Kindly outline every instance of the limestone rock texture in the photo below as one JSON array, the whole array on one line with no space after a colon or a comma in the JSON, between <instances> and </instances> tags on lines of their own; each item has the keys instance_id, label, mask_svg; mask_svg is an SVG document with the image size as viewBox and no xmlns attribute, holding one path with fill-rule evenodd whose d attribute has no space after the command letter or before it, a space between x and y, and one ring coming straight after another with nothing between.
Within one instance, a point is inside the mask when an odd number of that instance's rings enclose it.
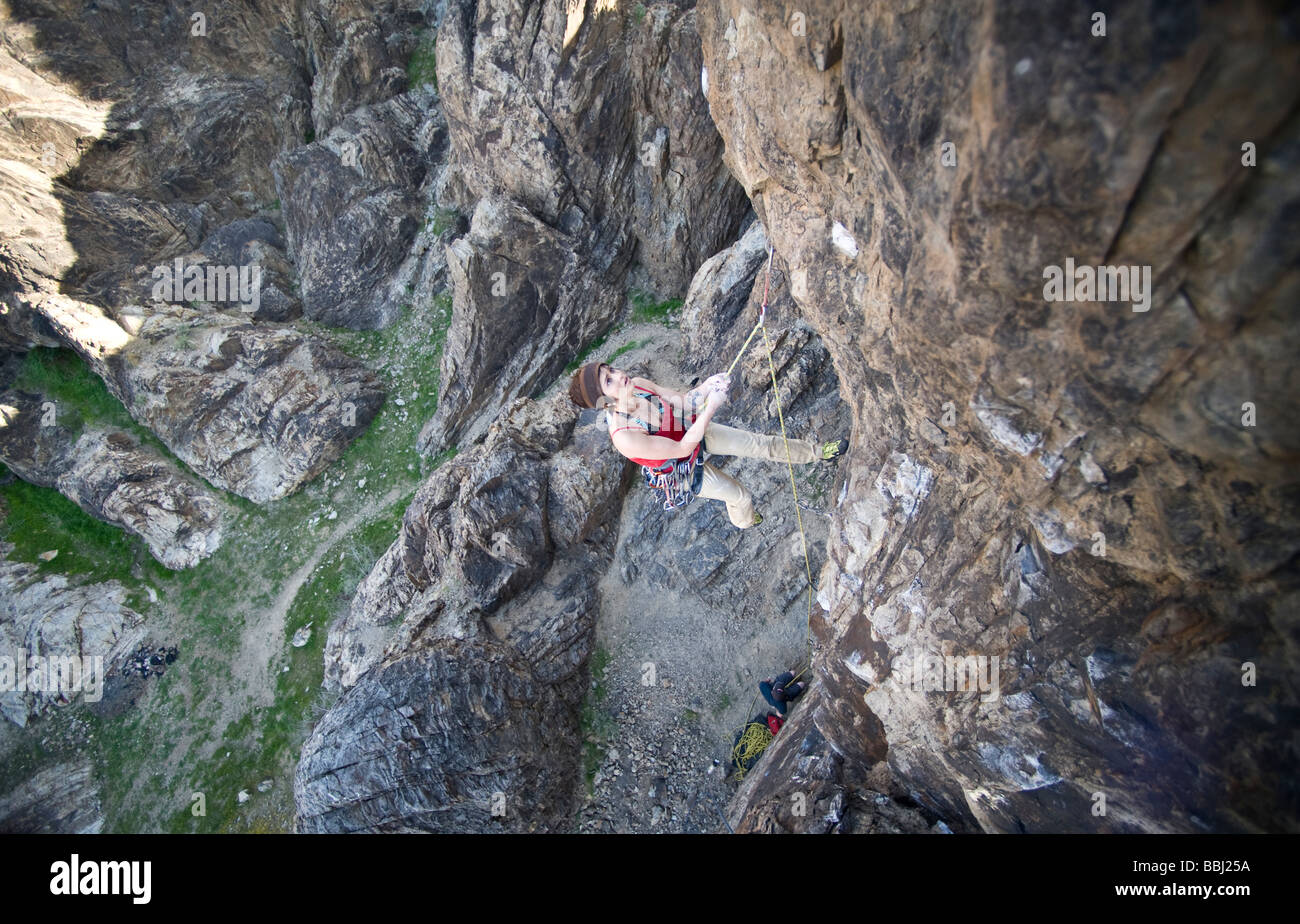
<instances>
[{"instance_id":1,"label":"limestone rock texture","mask_svg":"<svg viewBox=\"0 0 1300 924\"><path fill-rule=\"evenodd\" d=\"M41 833L62 834L98 834L102 829L104 821L99 791L95 783L92 762L86 760L48 767L0 798L0 833L19 834Z\"/></svg>"},{"instance_id":2,"label":"limestone rock texture","mask_svg":"<svg viewBox=\"0 0 1300 924\"><path fill-rule=\"evenodd\" d=\"M325 633L324 688L333 701L302 747L293 788L300 832L723 829L750 832L1293 832L1300 828L1295 722L1300 639L1300 395L1294 358L1300 345L1300 13L1276 1L1136 0L1109 11L1102 32L1089 9L1061 0L759 4L748 0L299 0L281 4L15 0L0 11L0 461L143 538L164 565L185 568L225 542L217 491L269 505L323 473L370 424L388 397L380 373L327 343L325 327L377 332L450 288L452 315L416 448L432 460L392 542ZM628 370L680 386L729 367L753 329L766 293L766 328L736 363L726 424L817 439L851 438L845 458L791 475L779 464L717 458L755 493L763 528L735 531L716 502L667 513L611 445L601 413L575 409L564 393L566 367L632 319L631 304L683 299L661 353L623 343ZM121 587L42 577L37 565L0 561L0 650L121 656L143 633ZM727 710L691 699L694 679L759 672L803 653L810 690L727 807L699 726L676 758L672 729ZM667 702L678 712L610 759L604 793L634 792L645 818L607 817L583 793L600 631L620 622L631 638L668 605L680 638L649 634L667 668L652 704L627 663L618 663L626 722ZM9 381L35 347L71 349L187 469L113 430L44 425L45 398ZM93 771L81 763L49 771L0 800L0 830L96 830L102 823ZM203 272L258 267L256 299L156 285L177 262ZM21 725L55 700L9 692L0 708ZM1098 301L1074 285L1079 267L1118 287ZM417 49L436 56L436 83L407 70Z\"/></svg>"},{"instance_id":3,"label":"limestone rock texture","mask_svg":"<svg viewBox=\"0 0 1300 924\"><path fill-rule=\"evenodd\" d=\"M422 17L407 4L369 13L357 7L342 20L368 18L372 32L383 21L398 30L382 54L352 29L352 39L319 26L303 29L321 13L314 6L251 9L226 3L202 11L203 23L174 5L98 4L86 11L77 3L55 0L15 6L0 22L0 76L11 129L0 134L0 201L7 219L0 247L0 344L18 354L40 344L76 350L141 424L154 431L178 457L213 484L259 502L286 495L327 466L366 425L385 398L371 371L301 330L270 326L302 315L327 316L314 275L303 277L292 261L300 236L293 208L280 209L274 167L278 154L302 150L311 130L311 99L302 56L309 45L325 66L330 102L320 113L321 128L341 120L349 83L406 55ZM259 267L256 305L206 290L159 291L159 272L178 261L190 267ZM359 95L378 106L402 88L391 74ZM409 240L389 239L394 252L375 262L385 267L402 262Z\"/></svg>"},{"instance_id":4,"label":"limestone rock texture","mask_svg":"<svg viewBox=\"0 0 1300 924\"><path fill-rule=\"evenodd\" d=\"M833 514L819 590L813 689L731 806L733 826L751 825L762 804L827 779L852 794L881 760L910 787L912 799L959 829L994 831L1279 831L1300 825L1294 773L1297 642L1297 400L1297 191L1299 22L1276 5L1130 4L1109 14L1106 37L1092 36L1089 13L1071 4L801 4L799 28L785 8L706 0L697 6L711 113L726 143L726 162L748 192L787 271L794 302L828 349L853 421L853 443ZM1047 301L1044 269L1075 264L1151 267L1149 311L1124 301ZM996 696L933 676L934 657L999 659ZM1244 164L1244 142L1257 151L1257 166Z\"/></svg>"},{"instance_id":5,"label":"limestone rock texture","mask_svg":"<svg viewBox=\"0 0 1300 924\"><path fill-rule=\"evenodd\" d=\"M295 787L301 833L403 832L484 833L495 831L521 832L558 825L568 813L577 775L576 749L551 747L552 737L574 738L576 721L554 686L536 681L524 665L498 643L451 640L373 671L343 697L314 730L304 748Z\"/></svg>"},{"instance_id":6,"label":"limestone rock texture","mask_svg":"<svg viewBox=\"0 0 1300 924\"><path fill-rule=\"evenodd\" d=\"M1294 354L1298 26L1273 7L1137 4L1111 14L1106 37L1069 4L805 4L797 11L707 0L690 12L645 6L649 36L698 30L697 85L758 223L740 218L692 263L638 258L649 277L697 264L682 311L682 378L726 368L752 327L771 262L770 347L744 357L729 421L757 429L775 416L777 395L792 432L852 436L848 455L828 475L804 476L816 602L810 623L810 692L731 802L726 824L735 831L1294 831L1297 550ZM327 645L327 680L345 693L302 755L296 789L301 830L555 830L576 744L558 737L544 754L501 747L539 722L514 689L579 694L589 614L592 571L641 598L671 597L741 620L805 606L793 510L773 517L768 530L729 531L716 504L666 516L646 491L619 492L590 457L565 520L587 504L614 550L581 558L554 510L566 440L608 448L597 414L516 399L555 380L564 360L613 318L606 291L629 279L631 230L623 196L641 161L618 88L635 66L601 57L599 37L630 26L599 6L449 4L439 34L438 74L451 151L438 196L469 219L445 253L456 304L442 370L443 402L420 438L425 451L472 445L431 477ZM1052 300L1043 287L1050 267L1135 266L1134 287L1121 301ZM489 775L455 791L438 758L460 749ZM734 466L761 499L785 490L783 470ZM428 691L452 662L474 679L469 690ZM620 532L613 536L605 507L624 495ZM512 792L537 793L517 816ZM691 123L699 109L692 101L672 121ZM550 719L571 734L571 711Z\"/></svg>"},{"instance_id":7,"label":"limestone rock texture","mask_svg":"<svg viewBox=\"0 0 1300 924\"><path fill-rule=\"evenodd\" d=\"M447 135L439 107L423 104L410 94L353 111L321 142L282 153L273 164L291 248L301 283L307 317L336 326L372 328L384 327L400 314L404 293L386 285L408 253L418 231L430 193L422 185L433 180L428 167L443 160Z\"/></svg>"}]
</instances>

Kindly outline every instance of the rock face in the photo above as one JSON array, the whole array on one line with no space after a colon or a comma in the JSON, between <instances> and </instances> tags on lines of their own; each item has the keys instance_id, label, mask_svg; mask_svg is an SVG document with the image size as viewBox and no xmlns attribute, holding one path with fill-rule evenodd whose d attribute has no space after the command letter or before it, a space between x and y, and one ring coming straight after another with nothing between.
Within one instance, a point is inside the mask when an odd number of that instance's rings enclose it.
<instances>
[{"instance_id":1,"label":"rock face","mask_svg":"<svg viewBox=\"0 0 1300 924\"><path fill-rule=\"evenodd\" d=\"M9 793L0 797L0 833L98 834L104 822L99 793L94 781L93 765L88 760L47 767Z\"/></svg>"},{"instance_id":2,"label":"rock face","mask_svg":"<svg viewBox=\"0 0 1300 924\"><path fill-rule=\"evenodd\" d=\"M0 696L0 713L20 727L55 704L65 704L81 696L95 702L103 695L105 677L120 666L144 637L143 618L125 603L126 591L118 582L74 585L62 574L38 579L36 565L5 560L13 547L0 542L0 656L9 661L0 665L0 677L6 681ZM27 673L27 684L18 683L21 672Z\"/></svg>"},{"instance_id":3,"label":"rock face","mask_svg":"<svg viewBox=\"0 0 1300 924\"><path fill-rule=\"evenodd\" d=\"M491 428L484 442L440 467L417 492L404 517L400 535L359 586L347 617L331 629L326 651L326 686L350 686L382 657L385 645L405 622L408 634L442 617L453 600L446 620L475 621L480 614L489 616L536 584L564 552L585 553L595 534L608 528L620 487L621 459L592 423L578 434L575 447L567 447L578 415L565 396L544 404L521 399Z\"/></svg>"},{"instance_id":4,"label":"rock face","mask_svg":"<svg viewBox=\"0 0 1300 924\"><path fill-rule=\"evenodd\" d=\"M740 363L728 424L767 430L778 403L795 435L853 433L848 458L800 475L816 583L810 690L732 803L727 821L737 831L1294 831L1300 823L1295 735L1300 491L1295 307L1300 301L1300 17L1276 4L1130 3L1104 23L1063 0L969 4L807 2L794 9L730 0L625 4L494 0L319 0L250 6L216 0L199 17L172 5L17 3L0 18L0 87L10 131L0 132L0 365L38 344L75 349L135 417L210 483L260 502L282 497L323 470L370 421L385 397L377 377L292 321L377 329L449 281L454 295L435 412L418 439L425 454L460 448L416 493L397 537L327 637L326 681L341 697L304 745L294 789L301 831L535 831L573 827L592 627L620 600L674 598L735 621L797 618L807 603L783 468L720 461L769 505L763 530L732 531L717 503L665 515L611 448L598 417L541 395L623 313L630 287L685 297L682 379L727 367L754 323L769 245L774 251L767 335ZM112 433L30 432L40 396L13 395L0 447L15 469L142 535L163 561L196 561L220 534L204 491ZM140 632L119 587L35 581L32 565L0 564L0 643L26 655L118 655ZM69 767L0 801L0 827L93 830L100 824L88 768ZM205 291L157 294L156 271L180 261L205 268L259 268L255 305ZM403 65L437 23L437 86L408 87ZM0 700L18 724L56 700L31 691ZM693 651L690 670L718 670L715 651ZM38 784L74 806L65 815Z\"/></svg>"},{"instance_id":5,"label":"rock face","mask_svg":"<svg viewBox=\"0 0 1300 924\"><path fill-rule=\"evenodd\" d=\"M883 758L918 802L954 826L996 831L1293 830L1299 816L1285 716L1295 708L1297 495L1294 373L1297 229L1296 21L1280 28L1267 4L1249 4L1231 15L1202 3L1174 12L1141 2L1111 15L1106 38L1091 36L1089 16L1064 4L991 4L983 10L805 3L799 28L782 12L711 0L697 8L712 114L727 144L726 159L765 222L801 313L825 341L853 416L854 443L831 527L815 630L817 683L766 761L783 768L799 748L799 773L766 775L741 792L735 817L743 825L766 799L807 786L814 756L852 791ZM1152 288L1125 302L1047 300L1044 278L1068 259L1078 264L1149 267ZM986 681L977 691L953 675L957 657ZM1257 148L1258 167L1243 165L1245 141Z\"/></svg>"},{"instance_id":6,"label":"rock face","mask_svg":"<svg viewBox=\"0 0 1300 924\"><path fill-rule=\"evenodd\" d=\"M391 292L385 285L408 254L423 217L429 193L421 190L430 164L442 161L446 146L446 132L439 108L417 101L411 94L351 113L322 141L280 155L273 166L307 316L330 325L363 328L384 327L399 315L404 292Z\"/></svg>"},{"instance_id":7,"label":"rock face","mask_svg":"<svg viewBox=\"0 0 1300 924\"><path fill-rule=\"evenodd\" d=\"M382 107L402 86L392 63L407 56L422 18L410 4L390 4L372 14L346 3L246 10L221 3L196 17L165 7L131 10L114 3L83 12L78 5L58 2L14 11L1 22L6 39L0 69L17 131L4 134L0 195L20 231L0 244L0 288L5 346L22 351L36 344L69 346L85 358L137 420L154 431L181 459L213 483L259 502L285 495L324 468L367 424L384 397L376 378L357 362L294 329L261 326L303 313L280 224L292 216L288 242L315 254L299 212L277 213L272 165L280 153L300 148L312 125L302 50L324 68L316 82L327 98L316 116L321 130L352 117L354 127L398 117L401 106ZM177 262L202 272L258 270L247 300L220 287L158 289ZM338 319L320 305L318 274L303 276L310 314ZM380 22L397 30L381 49L366 40ZM348 88L375 69L384 77L350 97ZM380 271L405 258L406 240L399 239ZM291 206L308 209L307 192L292 186ZM337 33L317 19L326 5L336 16ZM365 103L379 114L349 116L344 109ZM382 167L383 158L364 148L361 164ZM414 195L412 176L401 176L402 196ZM232 55L248 67L232 75ZM357 294L343 285L334 295Z\"/></svg>"},{"instance_id":8,"label":"rock face","mask_svg":"<svg viewBox=\"0 0 1300 924\"><path fill-rule=\"evenodd\" d=\"M490 429L484 442L444 465L418 491L404 517L400 536L359 587L348 616L330 630L326 650L326 684L349 688L305 743L294 787L301 831L473 831L555 829L571 810L578 765L578 707L586 688L582 680L598 605L594 583L608 560L624 471L603 432L574 432L577 411L562 394L550 403L516 402ZM492 813L496 793L503 793L504 807Z\"/></svg>"},{"instance_id":9,"label":"rock face","mask_svg":"<svg viewBox=\"0 0 1300 924\"><path fill-rule=\"evenodd\" d=\"M576 716L551 685L536 681L526 663L498 643L449 640L372 671L325 716L305 745L295 790L300 820L298 830L305 833L456 832L527 831L555 827L566 817L577 777L577 748L553 747L556 737L571 739L576 735Z\"/></svg>"},{"instance_id":10,"label":"rock face","mask_svg":"<svg viewBox=\"0 0 1300 924\"><path fill-rule=\"evenodd\" d=\"M640 18L619 11L551 3L450 0L438 35L438 77L450 135L451 152L442 201L471 216L469 233L448 247L447 260L454 292L453 320L442 362L439 408L420 436L420 449L429 453L479 437L501 407L547 386L582 347L608 328L625 303L631 262L639 259L652 286L669 295L682 291L699 263L732 240L749 206L721 162L721 145L698 90L699 50L692 11L665 3L646 5Z\"/></svg>"},{"instance_id":11,"label":"rock face","mask_svg":"<svg viewBox=\"0 0 1300 924\"><path fill-rule=\"evenodd\" d=\"M221 505L216 496L192 479L185 477L171 462L123 432L88 429L79 436L58 423L59 405L35 393L10 391L0 395L0 461L26 481L59 490L93 517L110 522L143 539L156 559L173 570L190 567L213 553L220 545L222 534Z\"/></svg>"},{"instance_id":12,"label":"rock face","mask_svg":"<svg viewBox=\"0 0 1300 924\"><path fill-rule=\"evenodd\" d=\"M61 296L49 296L36 300L52 327L76 348L139 422L149 427L178 457L213 484L260 503L285 495L323 470L370 421L383 401L384 391L376 375L334 347L294 331L178 307L156 305L145 317L124 309L115 321L93 306Z\"/></svg>"}]
</instances>

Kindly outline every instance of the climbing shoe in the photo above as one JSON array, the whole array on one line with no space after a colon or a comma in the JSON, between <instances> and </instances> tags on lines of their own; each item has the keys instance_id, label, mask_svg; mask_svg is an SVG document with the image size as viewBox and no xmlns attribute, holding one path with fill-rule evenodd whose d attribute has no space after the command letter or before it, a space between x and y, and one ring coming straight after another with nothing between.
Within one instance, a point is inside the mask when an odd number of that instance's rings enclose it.
<instances>
[{"instance_id":1,"label":"climbing shoe","mask_svg":"<svg viewBox=\"0 0 1300 924\"><path fill-rule=\"evenodd\" d=\"M839 440L826 442L821 447L821 453L820 458L824 461L835 459L848 449L848 442L845 438Z\"/></svg>"}]
</instances>

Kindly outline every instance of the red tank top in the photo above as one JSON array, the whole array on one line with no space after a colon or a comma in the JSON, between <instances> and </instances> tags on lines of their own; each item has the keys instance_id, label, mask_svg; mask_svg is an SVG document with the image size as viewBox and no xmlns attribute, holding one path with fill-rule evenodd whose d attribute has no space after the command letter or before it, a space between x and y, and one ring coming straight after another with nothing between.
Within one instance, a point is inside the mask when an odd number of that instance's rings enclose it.
<instances>
[{"instance_id":1,"label":"red tank top","mask_svg":"<svg viewBox=\"0 0 1300 924\"><path fill-rule=\"evenodd\" d=\"M640 429L648 434L662 437L679 442L686 435L686 429L673 413L671 406L665 407L661 400L656 402L660 412L661 426L656 433L651 434L649 423L636 417L627 418L640 426L626 426L617 428L613 433L629 429ZM668 460L662 459L653 460L629 457L632 461L645 466L658 467ZM634 388L634 394L648 400L652 398L658 399L659 395L650 389ZM678 458L690 458L689 453Z\"/></svg>"}]
</instances>

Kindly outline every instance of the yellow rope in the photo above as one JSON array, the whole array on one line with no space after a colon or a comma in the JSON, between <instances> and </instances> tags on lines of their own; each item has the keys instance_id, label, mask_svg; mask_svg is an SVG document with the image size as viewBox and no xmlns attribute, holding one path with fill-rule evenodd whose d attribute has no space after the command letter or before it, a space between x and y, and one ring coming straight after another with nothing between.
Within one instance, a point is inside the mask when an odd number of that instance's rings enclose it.
<instances>
[{"instance_id":1,"label":"yellow rope","mask_svg":"<svg viewBox=\"0 0 1300 924\"><path fill-rule=\"evenodd\" d=\"M745 353L754 337L764 326L764 322L761 318L751 332L735 358L725 372L729 376Z\"/></svg>"},{"instance_id":2,"label":"yellow rope","mask_svg":"<svg viewBox=\"0 0 1300 924\"><path fill-rule=\"evenodd\" d=\"M793 676L792 684L811 668L811 622L814 594L807 540L797 493L797 487L776 377L772 346L766 330L765 319L768 291L765 284L763 307L758 321L727 370L728 376L745 354L757 333L762 331L778 418L787 461L787 466L794 502L797 523L801 539L807 585L807 608L805 647L806 664ZM733 763L737 768L734 779L738 781L743 779L747 771L742 762L749 762L761 755L773 739L772 733L765 727L749 722L732 752ZM769 252L768 277L769 284L774 248ZM758 699L757 694L745 715L749 715Z\"/></svg>"},{"instance_id":3,"label":"yellow rope","mask_svg":"<svg viewBox=\"0 0 1300 924\"><path fill-rule=\"evenodd\" d=\"M751 341L760 328L764 327L765 317L770 291L770 285L771 271L774 258L774 245L769 245L769 257L766 271L764 292L758 321L743 344L735 358L727 369L726 373L728 377L747 350Z\"/></svg>"},{"instance_id":4,"label":"yellow rope","mask_svg":"<svg viewBox=\"0 0 1300 924\"><path fill-rule=\"evenodd\" d=\"M810 652L811 646L811 620L813 604L813 584L805 530L802 521L792 460L790 455L788 437L784 422L772 355L772 348L764 325L763 334L773 389L773 395L776 403L781 432L786 454L788 471L794 500L797 522L801 538L807 583L808 603L806 626L806 647L808 649L809 667L811 662ZM797 677L803 673L802 669Z\"/></svg>"},{"instance_id":5,"label":"yellow rope","mask_svg":"<svg viewBox=\"0 0 1300 924\"><path fill-rule=\"evenodd\" d=\"M743 780L751 763L764 752L774 737L771 731L766 726L750 723L744 729L732 752L732 762L737 767L734 777L737 781Z\"/></svg>"}]
</instances>

